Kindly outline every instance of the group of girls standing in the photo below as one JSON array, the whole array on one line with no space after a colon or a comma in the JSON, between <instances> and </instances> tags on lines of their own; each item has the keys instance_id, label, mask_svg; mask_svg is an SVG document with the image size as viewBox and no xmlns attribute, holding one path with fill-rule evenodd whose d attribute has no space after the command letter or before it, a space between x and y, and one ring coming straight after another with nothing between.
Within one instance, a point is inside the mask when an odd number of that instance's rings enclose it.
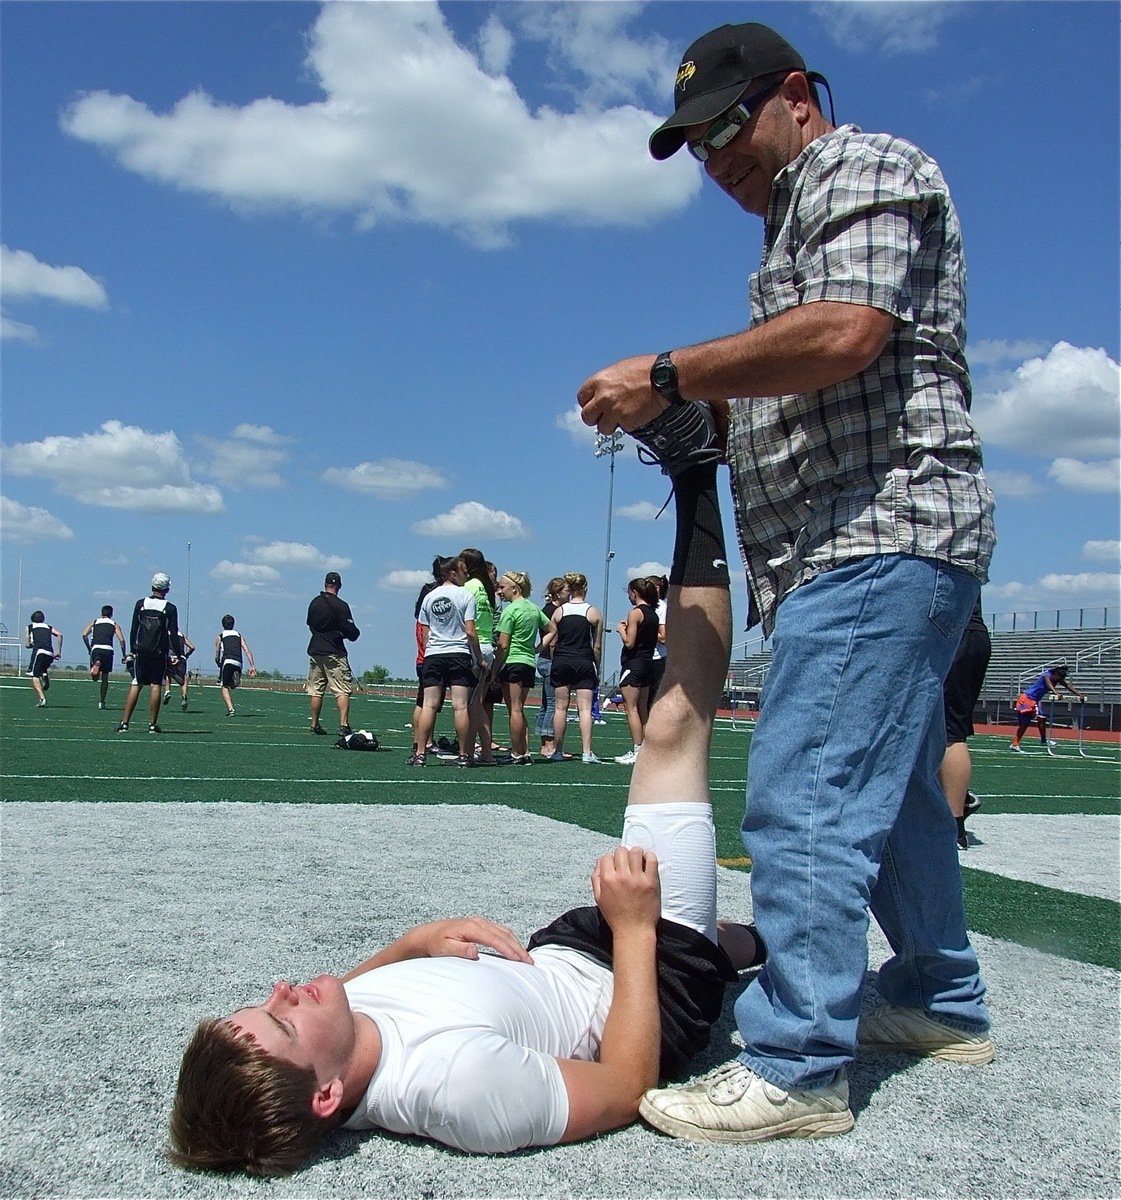
<instances>
[{"instance_id":1,"label":"group of girls standing","mask_svg":"<svg viewBox=\"0 0 1121 1200\"><path fill-rule=\"evenodd\" d=\"M603 647L603 617L587 600L587 578L576 571L548 581L544 609L531 601L532 585L528 574L510 569L501 575L476 547L467 547L454 557L434 560L433 581L422 588L416 603L418 693L414 713L414 747L408 763L422 767L435 748L431 741L437 713L449 694L455 716L457 766L532 763L525 703L540 674L543 692L535 726L543 761L558 762L573 757L563 750L570 705L575 696L584 763L600 763L592 747L594 707ZM615 761L632 764L641 744L650 701L658 683L662 634L657 580L640 578L627 585L633 609L617 628L623 644L620 683L634 747ZM497 755L493 740L493 707L500 697L508 707L510 750Z\"/></svg>"}]
</instances>

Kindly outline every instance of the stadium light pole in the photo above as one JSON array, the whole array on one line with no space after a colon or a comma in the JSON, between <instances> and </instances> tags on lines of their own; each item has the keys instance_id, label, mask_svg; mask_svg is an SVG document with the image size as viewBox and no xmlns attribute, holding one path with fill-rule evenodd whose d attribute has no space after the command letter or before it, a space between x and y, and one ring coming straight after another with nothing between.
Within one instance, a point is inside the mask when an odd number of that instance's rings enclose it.
<instances>
[{"instance_id":1,"label":"stadium light pole","mask_svg":"<svg viewBox=\"0 0 1121 1200\"><path fill-rule=\"evenodd\" d=\"M190 600L191 568L191 542L188 540L186 544L186 574L185 589L186 595L184 632L189 638Z\"/></svg>"},{"instance_id":2,"label":"stadium light pole","mask_svg":"<svg viewBox=\"0 0 1121 1200\"><path fill-rule=\"evenodd\" d=\"M602 613L603 626L605 635L609 627L607 614L609 594L610 565L615 553L611 546L612 534L613 498L615 463L615 455L624 448L623 431L616 430L613 434L596 434L594 453L596 458L609 456L609 487L606 520L606 537L604 583ZM604 669L604 655L601 651L598 675L598 684L602 690Z\"/></svg>"}]
</instances>

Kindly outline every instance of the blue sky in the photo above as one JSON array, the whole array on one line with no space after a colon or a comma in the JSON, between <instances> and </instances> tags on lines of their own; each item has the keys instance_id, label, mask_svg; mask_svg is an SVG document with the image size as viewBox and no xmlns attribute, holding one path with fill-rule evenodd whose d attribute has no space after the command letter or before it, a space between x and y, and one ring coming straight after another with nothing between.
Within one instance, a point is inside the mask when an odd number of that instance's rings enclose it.
<instances>
[{"instance_id":1,"label":"blue sky","mask_svg":"<svg viewBox=\"0 0 1121 1200\"><path fill-rule=\"evenodd\" d=\"M351 662L411 673L413 599L434 555L476 544L501 567L529 571L537 597L549 575L583 569L597 604L603 595L609 470L574 417L576 387L601 365L735 331L745 323L747 277L758 263L762 227L709 184L685 154L659 165L646 155L646 137L669 109L674 68L688 42L723 21L759 20L777 27L832 84L838 120L910 138L939 159L960 211L969 263L969 351L1000 540L984 600L987 612L1117 607L1119 578L1118 5L1111 3L327 3L8 3L2 4L2 571L0 620L16 632L36 606L72 640L105 602L125 616L157 568L170 572L177 601L196 643L209 647L223 612L232 611L263 668L303 669L306 603L334 567L363 632ZM627 574L670 562L671 515L652 521L668 490L629 446L616 460L609 618L623 615Z\"/></svg>"}]
</instances>

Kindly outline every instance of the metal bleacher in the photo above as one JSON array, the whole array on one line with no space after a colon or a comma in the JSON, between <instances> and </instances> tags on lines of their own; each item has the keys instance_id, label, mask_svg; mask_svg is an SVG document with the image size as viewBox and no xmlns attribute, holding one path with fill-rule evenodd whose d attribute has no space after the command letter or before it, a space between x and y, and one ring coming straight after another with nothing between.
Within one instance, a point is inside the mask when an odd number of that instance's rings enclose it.
<instances>
[{"instance_id":1,"label":"metal bleacher","mask_svg":"<svg viewBox=\"0 0 1121 1200\"><path fill-rule=\"evenodd\" d=\"M1015 721L1011 706L1023 688L1049 666L1066 664L1072 683L1087 696L1085 708L1086 726L1113 730L1121 727L1121 627L1102 626L1096 627L1040 629L1022 629L992 632L992 655L979 702L979 711L975 719L998 723ZM728 692L749 703L756 703L770 665L771 650L756 642L756 648L740 647L744 652L730 663ZM1075 715L1068 704L1058 704L1055 711L1069 721Z\"/></svg>"}]
</instances>

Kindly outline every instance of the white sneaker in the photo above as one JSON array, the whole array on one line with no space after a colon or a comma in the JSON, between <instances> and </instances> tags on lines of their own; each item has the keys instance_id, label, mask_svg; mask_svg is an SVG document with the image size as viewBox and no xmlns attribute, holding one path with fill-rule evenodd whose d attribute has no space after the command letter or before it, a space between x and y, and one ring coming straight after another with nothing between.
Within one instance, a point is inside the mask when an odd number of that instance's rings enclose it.
<instances>
[{"instance_id":1,"label":"white sneaker","mask_svg":"<svg viewBox=\"0 0 1121 1200\"><path fill-rule=\"evenodd\" d=\"M881 1004L862 1016L858 1028L857 1045L871 1049L885 1051L901 1051L945 1061L980 1065L993 1061L994 1045L986 1033L975 1034L943 1024L920 1009Z\"/></svg>"},{"instance_id":2,"label":"white sneaker","mask_svg":"<svg viewBox=\"0 0 1121 1200\"><path fill-rule=\"evenodd\" d=\"M46 706L46 702L45 698L40 698L37 702L37 707L42 707Z\"/></svg>"},{"instance_id":3,"label":"white sneaker","mask_svg":"<svg viewBox=\"0 0 1121 1200\"><path fill-rule=\"evenodd\" d=\"M582 755L582 763L587 764L600 764L603 760L593 753Z\"/></svg>"},{"instance_id":4,"label":"white sneaker","mask_svg":"<svg viewBox=\"0 0 1121 1200\"><path fill-rule=\"evenodd\" d=\"M595 725L604 726L607 724L606 719L600 718L593 721Z\"/></svg>"},{"instance_id":5,"label":"white sneaker","mask_svg":"<svg viewBox=\"0 0 1121 1200\"><path fill-rule=\"evenodd\" d=\"M633 765L636 761L638 753L641 747L633 747L630 751L614 758L614 762L621 765Z\"/></svg>"},{"instance_id":6,"label":"white sneaker","mask_svg":"<svg viewBox=\"0 0 1121 1200\"><path fill-rule=\"evenodd\" d=\"M848 1082L844 1077L824 1088L788 1091L766 1081L736 1060L683 1087L648 1090L639 1104L640 1116L663 1133L693 1141L717 1143L748 1143L783 1137L819 1138L848 1132L854 1124L849 1104Z\"/></svg>"},{"instance_id":7,"label":"white sneaker","mask_svg":"<svg viewBox=\"0 0 1121 1200\"><path fill-rule=\"evenodd\" d=\"M1021 753L1025 753L1022 747L1014 742L1010 744L1009 748L1012 752Z\"/></svg>"},{"instance_id":8,"label":"white sneaker","mask_svg":"<svg viewBox=\"0 0 1121 1200\"><path fill-rule=\"evenodd\" d=\"M104 702L99 701L98 705L98 709L101 710L105 710L106 706Z\"/></svg>"}]
</instances>

